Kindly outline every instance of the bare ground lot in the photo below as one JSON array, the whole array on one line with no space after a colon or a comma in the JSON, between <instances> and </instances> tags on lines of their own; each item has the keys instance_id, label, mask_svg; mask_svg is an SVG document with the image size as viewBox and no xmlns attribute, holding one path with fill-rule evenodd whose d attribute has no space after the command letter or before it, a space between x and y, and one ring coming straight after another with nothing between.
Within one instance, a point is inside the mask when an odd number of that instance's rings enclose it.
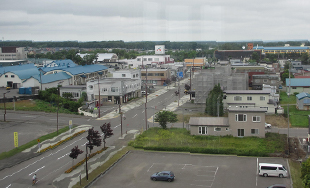
<instances>
[{"instance_id":1,"label":"bare ground lot","mask_svg":"<svg viewBox=\"0 0 310 188\"><path fill-rule=\"evenodd\" d=\"M257 176L257 163L263 162L272 163L279 163L285 165L287 168L287 160L282 158L266 158L246 157L211 155L201 155L197 154L193 155L186 153L174 153L154 152L132 151L114 167L104 175L97 180L91 187L95 188L104 186L105 187L120 187L155 188L159 187L180 188L199 187L216 188L231 187L229 188L252 187L266 187L278 183L286 184L289 188L291 184L290 178L266 177ZM150 175L161 170L170 170L174 172L176 176L176 180L170 183L150 180Z\"/></svg>"}]
</instances>

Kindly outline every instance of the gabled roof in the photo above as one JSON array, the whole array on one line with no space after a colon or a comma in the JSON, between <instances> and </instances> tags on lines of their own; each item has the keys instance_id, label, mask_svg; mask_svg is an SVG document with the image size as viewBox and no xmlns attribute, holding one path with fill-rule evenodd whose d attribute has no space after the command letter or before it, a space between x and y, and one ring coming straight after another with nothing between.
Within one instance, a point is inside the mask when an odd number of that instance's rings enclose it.
<instances>
[{"instance_id":1,"label":"gabled roof","mask_svg":"<svg viewBox=\"0 0 310 188\"><path fill-rule=\"evenodd\" d=\"M292 87L302 87L304 86L309 87L310 85L310 78L291 78L291 80L289 83L289 78L286 78L286 85L288 86L290 85Z\"/></svg>"},{"instance_id":2,"label":"gabled roof","mask_svg":"<svg viewBox=\"0 0 310 188\"><path fill-rule=\"evenodd\" d=\"M0 75L10 72L16 74L21 80L29 78L34 75L39 75L40 73L37 68L34 64L24 64L15 66L0 67Z\"/></svg>"},{"instance_id":3,"label":"gabled roof","mask_svg":"<svg viewBox=\"0 0 310 188\"><path fill-rule=\"evenodd\" d=\"M212 126L229 126L228 119L227 117L191 117L189 121L189 123L191 126L195 125L199 126L200 125L209 126L207 125Z\"/></svg>"},{"instance_id":4,"label":"gabled roof","mask_svg":"<svg viewBox=\"0 0 310 188\"><path fill-rule=\"evenodd\" d=\"M84 72L84 74L89 73L96 72L108 69L106 66L100 65L94 64L96 65L91 65L79 66L73 67L62 69L63 71L71 73L73 75L83 74Z\"/></svg>"},{"instance_id":5,"label":"gabled roof","mask_svg":"<svg viewBox=\"0 0 310 188\"><path fill-rule=\"evenodd\" d=\"M66 79L70 79L71 77L71 76L64 72L60 72L58 73L45 75L41 75L42 80L42 84L51 83L57 81L65 80ZM40 79L40 75L35 75L31 77L39 81L39 83L41 83ZM25 79L24 83L26 81Z\"/></svg>"},{"instance_id":6,"label":"gabled roof","mask_svg":"<svg viewBox=\"0 0 310 188\"><path fill-rule=\"evenodd\" d=\"M295 96L299 99L297 100L300 100L307 97L310 98L310 94L308 93L303 92L298 94Z\"/></svg>"},{"instance_id":7,"label":"gabled roof","mask_svg":"<svg viewBox=\"0 0 310 188\"><path fill-rule=\"evenodd\" d=\"M55 63L57 65L53 67L41 67L40 69L45 72L48 72L54 70L61 70L66 68L78 66L79 65L77 65L71 60L56 60L51 63L51 64Z\"/></svg>"}]
</instances>

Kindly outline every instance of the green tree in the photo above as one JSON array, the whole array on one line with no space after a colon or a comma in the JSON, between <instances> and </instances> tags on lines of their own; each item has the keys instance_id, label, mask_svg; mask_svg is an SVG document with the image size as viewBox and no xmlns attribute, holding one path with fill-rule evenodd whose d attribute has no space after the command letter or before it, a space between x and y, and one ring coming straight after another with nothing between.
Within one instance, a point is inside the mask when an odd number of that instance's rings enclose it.
<instances>
[{"instance_id":1,"label":"green tree","mask_svg":"<svg viewBox=\"0 0 310 188\"><path fill-rule=\"evenodd\" d=\"M168 122L172 123L177 122L177 114L174 113L170 111L161 111L157 113L156 113L154 121L159 123L163 129L166 129L167 127L167 122Z\"/></svg>"},{"instance_id":2,"label":"green tree","mask_svg":"<svg viewBox=\"0 0 310 188\"><path fill-rule=\"evenodd\" d=\"M259 62L260 58L258 53L257 52L253 52L252 56L252 60L256 60L254 61Z\"/></svg>"},{"instance_id":3,"label":"green tree","mask_svg":"<svg viewBox=\"0 0 310 188\"><path fill-rule=\"evenodd\" d=\"M216 115L223 116L224 113L223 108L223 92L220 86L220 84L216 85L215 85L213 89L210 91L206 100L206 104L205 113L206 113L212 116L218 116Z\"/></svg>"},{"instance_id":4,"label":"green tree","mask_svg":"<svg viewBox=\"0 0 310 188\"><path fill-rule=\"evenodd\" d=\"M308 53L303 53L301 57L301 63L304 65L309 65L310 64L310 60L309 55Z\"/></svg>"},{"instance_id":5,"label":"green tree","mask_svg":"<svg viewBox=\"0 0 310 188\"><path fill-rule=\"evenodd\" d=\"M290 70L286 69L285 70L281 75L281 80L284 84L285 82L287 77L288 79L289 77L289 71ZM291 73L290 77L293 78L294 78L294 75Z\"/></svg>"}]
</instances>

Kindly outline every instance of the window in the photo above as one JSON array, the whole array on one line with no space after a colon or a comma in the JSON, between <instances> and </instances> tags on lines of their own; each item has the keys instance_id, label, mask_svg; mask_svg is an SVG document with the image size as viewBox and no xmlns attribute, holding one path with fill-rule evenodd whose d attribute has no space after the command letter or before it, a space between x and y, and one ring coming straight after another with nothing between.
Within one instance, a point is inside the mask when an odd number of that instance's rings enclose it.
<instances>
[{"instance_id":1,"label":"window","mask_svg":"<svg viewBox=\"0 0 310 188\"><path fill-rule=\"evenodd\" d=\"M252 101L252 96L247 96L247 100L250 101Z\"/></svg>"},{"instance_id":2,"label":"window","mask_svg":"<svg viewBox=\"0 0 310 188\"><path fill-rule=\"evenodd\" d=\"M138 77L138 74L136 74L136 77Z\"/></svg>"},{"instance_id":3,"label":"window","mask_svg":"<svg viewBox=\"0 0 310 188\"><path fill-rule=\"evenodd\" d=\"M5 78L8 78L8 75L5 75Z\"/></svg>"},{"instance_id":4,"label":"window","mask_svg":"<svg viewBox=\"0 0 310 188\"><path fill-rule=\"evenodd\" d=\"M154 58L154 61L159 61L159 58Z\"/></svg>"},{"instance_id":5,"label":"window","mask_svg":"<svg viewBox=\"0 0 310 188\"><path fill-rule=\"evenodd\" d=\"M111 92L118 92L118 87L111 87Z\"/></svg>"},{"instance_id":6,"label":"window","mask_svg":"<svg viewBox=\"0 0 310 188\"><path fill-rule=\"evenodd\" d=\"M155 73L155 76L159 76L159 73Z\"/></svg>"},{"instance_id":7,"label":"window","mask_svg":"<svg viewBox=\"0 0 310 188\"><path fill-rule=\"evenodd\" d=\"M260 96L260 100L263 101L265 101L265 97L264 96Z\"/></svg>"},{"instance_id":8,"label":"window","mask_svg":"<svg viewBox=\"0 0 310 188\"><path fill-rule=\"evenodd\" d=\"M226 131L229 131L229 128L225 128Z\"/></svg>"},{"instance_id":9,"label":"window","mask_svg":"<svg viewBox=\"0 0 310 188\"><path fill-rule=\"evenodd\" d=\"M253 116L252 119L253 122L260 122L260 118L261 120L260 116Z\"/></svg>"},{"instance_id":10,"label":"window","mask_svg":"<svg viewBox=\"0 0 310 188\"><path fill-rule=\"evenodd\" d=\"M142 76L146 76L146 73L141 73Z\"/></svg>"},{"instance_id":11,"label":"window","mask_svg":"<svg viewBox=\"0 0 310 188\"><path fill-rule=\"evenodd\" d=\"M108 101L111 102L112 100L112 96L108 96Z\"/></svg>"},{"instance_id":12,"label":"window","mask_svg":"<svg viewBox=\"0 0 310 188\"><path fill-rule=\"evenodd\" d=\"M251 129L251 134L258 134L258 129Z\"/></svg>"},{"instance_id":13,"label":"window","mask_svg":"<svg viewBox=\"0 0 310 188\"><path fill-rule=\"evenodd\" d=\"M240 96L235 96L234 99L234 101L241 101L242 99L242 97Z\"/></svg>"},{"instance_id":14,"label":"window","mask_svg":"<svg viewBox=\"0 0 310 188\"><path fill-rule=\"evenodd\" d=\"M141 61L141 58L137 58L137 61ZM131 67L133 65L132 63Z\"/></svg>"},{"instance_id":15,"label":"window","mask_svg":"<svg viewBox=\"0 0 310 188\"><path fill-rule=\"evenodd\" d=\"M160 76L164 76L164 73L159 73Z\"/></svg>"},{"instance_id":16,"label":"window","mask_svg":"<svg viewBox=\"0 0 310 188\"><path fill-rule=\"evenodd\" d=\"M266 79L264 79L263 82L266 83L269 81Z\"/></svg>"},{"instance_id":17,"label":"window","mask_svg":"<svg viewBox=\"0 0 310 188\"><path fill-rule=\"evenodd\" d=\"M135 78L135 75L133 75L133 78Z\"/></svg>"},{"instance_id":18,"label":"window","mask_svg":"<svg viewBox=\"0 0 310 188\"><path fill-rule=\"evenodd\" d=\"M236 121L243 122L247 121L246 120L247 115L245 114L238 114L234 115L236 116Z\"/></svg>"},{"instance_id":19,"label":"window","mask_svg":"<svg viewBox=\"0 0 310 188\"><path fill-rule=\"evenodd\" d=\"M14 78L15 76L16 75L11 75L11 78Z\"/></svg>"},{"instance_id":20,"label":"window","mask_svg":"<svg viewBox=\"0 0 310 188\"><path fill-rule=\"evenodd\" d=\"M238 137L243 137L244 135L244 129L238 129Z\"/></svg>"},{"instance_id":21,"label":"window","mask_svg":"<svg viewBox=\"0 0 310 188\"><path fill-rule=\"evenodd\" d=\"M292 89L296 89L296 87L292 87Z\"/></svg>"},{"instance_id":22,"label":"window","mask_svg":"<svg viewBox=\"0 0 310 188\"><path fill-rule=\"evenodd\" d=\"M153 76L153 73L148 73L148 76Z\"/></svg>"},{"instance_id":23,"label":"window","mask_svg":"<svg viewBox=\"0 0 310 188\"><path fill-rule=\"evenodd\" d=\"M197 128L199 129L199 134L207 134L207 127L203 127L201 126Z\"/></svg>"},{"instance_id":24,"label":"window","mask_svg":"<svg viewBox=\"0 0 310 188\"><path fill-rule=\"evenodd\" d=\"M148 58L148 61L152 61L152 58Z\"/></svg>"},{"instance_id":25,"label":"window","mask_svg":"<svg viewBox=\"0 0 310 188\"><path fill-rule=\"evenodd\" d=\"M107 88L103 88L104 93L106 90L107 92Z\"/></svg>"},{"instance_id":26,"label":"window","mask_svg":"<svg viewBox=\"0 0 310 188\"><path fill-rule=\"evenodd\" d=\"M147 58L143 58L143 61L147 61Z\"/></svg>"},{"instance_id":27,"label":"window","mask_svg":"<svg viewBox=\"0 0 310 188\"><path fill-rule=\"evenodd\" d=\"M122 74L122 77L126 77L126 74Z\"/></svg>"},{"instance_id":28,"label":"window","mask_svg":"<svg viewBox=\"0 0 310 188\"><path fill-rule=\"evenodd\" d=\"M221 128L216 127L215 129L214 127L214 131L221 131Z\"/></svg>"}]
</instances>

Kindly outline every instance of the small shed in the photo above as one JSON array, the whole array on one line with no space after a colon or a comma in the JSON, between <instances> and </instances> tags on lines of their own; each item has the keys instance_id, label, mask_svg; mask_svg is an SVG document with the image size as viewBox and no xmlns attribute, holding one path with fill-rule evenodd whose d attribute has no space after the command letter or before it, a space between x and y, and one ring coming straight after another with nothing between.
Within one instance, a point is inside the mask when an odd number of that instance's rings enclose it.
<instances>
[{"instance_id":1,"label":"small shed","mask_svg":"<svg viewBox=\"0 0 310 188\"><path fill-rule=\"evenodd\" d=\"M310 110L310 94L305 92L303 92L296 95L296 105L297 109L302 110Z\"/></svg>"}]
</instances>

